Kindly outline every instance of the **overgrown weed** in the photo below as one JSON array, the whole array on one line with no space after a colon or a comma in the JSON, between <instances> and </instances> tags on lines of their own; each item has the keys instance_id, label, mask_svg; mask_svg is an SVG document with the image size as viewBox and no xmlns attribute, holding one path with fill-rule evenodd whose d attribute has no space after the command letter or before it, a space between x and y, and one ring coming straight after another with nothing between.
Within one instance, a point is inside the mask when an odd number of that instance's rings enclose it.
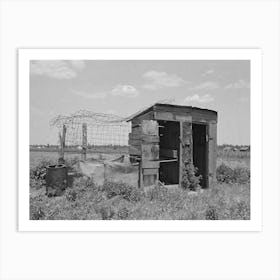
<instances>
[{"instance_id":1,"label":"overgrown weed","mask_svg":"<svg viewBox=\"0 0 280 280\"><path fill-rule=\"evenodd\" d=\"M243 167L229 168L225 165L218 167L217 172L217 184L210 189L195 192L179 188L172 190L165 186L157 185L145 191L129 184L124 182L106 181L102 185L98 185L91 179L80 177L75 179L72 187L67 188L64 194L59 197L47 197L41 183L44 178L44 172L43 165L47 163L42 163L37 168L40 172L33 172L31 177L33 186L30 190L30 219L35 220L43 219L49 220L158 220L250 220L250 170Z\"/></svg>"}]
</instances>

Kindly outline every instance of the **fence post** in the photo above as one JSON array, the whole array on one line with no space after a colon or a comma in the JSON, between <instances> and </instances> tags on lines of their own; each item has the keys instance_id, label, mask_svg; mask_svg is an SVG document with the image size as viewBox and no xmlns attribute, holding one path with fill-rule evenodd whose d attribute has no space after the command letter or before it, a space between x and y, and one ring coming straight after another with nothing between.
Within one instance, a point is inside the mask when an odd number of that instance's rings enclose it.
<instances>
[{"instance_id":1,"label":"fence post","mask_svg":"<svg viewBox=\"0 0 280 280\"><path fill-rule=\"evenodd\" d=\"M59 152L59 156L58 163L61 164L65 163L64 156L65 145L66 129L66 125L63 125L62 130L62 134L60 130L59 134L60 146Z\"/></svg>"},{"instance_id":2,"label":"fence post","mask_svg":"<svg viewBox=\"0 0 280 280\"><path fill-rule=\"evenodd\" d=\"M87 146L87 124L85 123L83 123L82 128L82 160L84 161L86 160Z\"/></svg>"},{"instance_id":3,"label":"fence post","mask_svg":"<svg viewBox=\"0 0 280 280\"><path fill-rule=\"evenodd\" d=\"M138 179L138 187L141 188L143 187L143 175L142 160L142 156L139 162L139 166L138 164L139 168Z\"/></svg>"}]
</instances>

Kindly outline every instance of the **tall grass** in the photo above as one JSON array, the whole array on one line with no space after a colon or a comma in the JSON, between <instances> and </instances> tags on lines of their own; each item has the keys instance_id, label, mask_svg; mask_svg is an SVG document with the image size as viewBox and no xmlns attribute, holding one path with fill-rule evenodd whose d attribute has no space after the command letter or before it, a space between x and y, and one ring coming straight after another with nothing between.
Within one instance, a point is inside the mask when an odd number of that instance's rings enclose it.
<instances>
[{"instance_id":1,"label":"tall grass","mask_svg":"<svg viewBox=\"0 0 280 280\"><path fill-rule=\"evenodd\" d=\"M72 187L67 188L64 194L59 197L46 197L45 192L44 178L46 169L45 166L52 162L44 162L40 163L30 171L30 219L35 220L246 220L250 219L250 173L249 164L245 163L239 164L230 159L219 159L219 165L217 169L217 184L211 188L202 190L198 189L196 192L181 188L171 189L167 187L158 185L145 189L139 189L128 182L105 181L103 185L97 185L93 180L83 177L76 178L73 183ZM72 162L66 163L71 166Z\"/></svg>"},{"instance_id":2,"label":"tall grass","mask_svg":"<svg viewBox=\"0 0 280 280\"><path fill-rule=\"evenodd\" d=\"M156 186L146 191L140 190L134 187L121 182L107 182L102 186L96 186L93 182L89 182L82 178L78 179L72 188L68 188L63 196L49 198L46 196L43 188L38 189L34 188L30 197L30 219L51 219L60 220L85 219L89 220L94 219L104 219L155 220L161 219L164 220L200 220L211 219L215 220L250 219L250 189L249 184L218 184L211 189L198 192L190 192L179 188L171 190L163 186Z\"/></svg>"}]
</instances>

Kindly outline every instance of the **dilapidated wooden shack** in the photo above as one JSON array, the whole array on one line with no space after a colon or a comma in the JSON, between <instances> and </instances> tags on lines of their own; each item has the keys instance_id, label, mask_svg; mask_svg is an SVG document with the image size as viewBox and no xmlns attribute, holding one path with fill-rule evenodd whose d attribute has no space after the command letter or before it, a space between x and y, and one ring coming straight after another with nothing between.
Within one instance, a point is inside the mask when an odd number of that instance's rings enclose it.
<instances>
[{"instance_id":1,"label":"dilapidated wooden shack","mask_svg":"<svg viewBox=\"0 0 280 280\"><path fill-rule=\"evenodd\" d=\"M188 106L182 106L157 103L147 109L140 112L131 117L128 121L132 122L132 130L129 136L130 154L131 158L138 158L140 163L139 174L139 186L147 186L155 184L158 180L167 185L175 185L181 183L185 162L193 163L194 166L198 168L198 173L202 175L201 186L205 188L211 187L215 180L216 176L217 132L217 112L212 110L204 109Z\"/></svg>"}]
</instances>

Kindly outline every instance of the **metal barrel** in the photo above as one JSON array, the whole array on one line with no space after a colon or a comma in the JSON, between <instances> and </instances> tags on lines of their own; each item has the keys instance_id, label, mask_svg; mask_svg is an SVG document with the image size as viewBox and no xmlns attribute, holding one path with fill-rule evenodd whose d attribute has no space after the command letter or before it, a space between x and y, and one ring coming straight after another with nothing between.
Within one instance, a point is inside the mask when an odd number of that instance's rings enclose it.
<instances>
[{"instance_id":1,"label":"metal barrel","mask_svg":"<svg viewBox=\"0 0 280 280\"><path fill-rule=\"evenodd\" d=\"M51 165L47 166L46 179L46 195L51 196L58 196L62 195L64 190L67 188L68 180L68 175L67 168L64 164L61 164L57 165Z\"/></svg>"}]
</instances>

